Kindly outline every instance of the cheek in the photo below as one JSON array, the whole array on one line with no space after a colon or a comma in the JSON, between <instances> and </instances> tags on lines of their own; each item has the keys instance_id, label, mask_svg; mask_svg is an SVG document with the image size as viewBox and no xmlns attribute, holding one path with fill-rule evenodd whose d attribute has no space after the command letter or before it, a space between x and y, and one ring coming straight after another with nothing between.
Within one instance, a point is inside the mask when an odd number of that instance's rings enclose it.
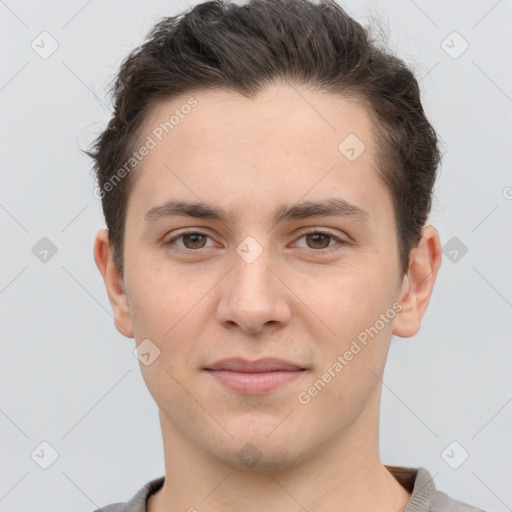
<instances>
[{"instance_id":1,"label":"cheek","mask_svg":"<svg viewBox=\"0 0 512 512\"><path fill-rule=\"evenodd\" d=\"M338 334L336 342L328 348L330 353L326 368L337 376L331 380L333 384L329 393L325 393L324 399L329 400L326 395L331 394L331 400L339 405L341 410L346 410L347 406L356 408L372 395L379 386L379 378L385 363L394 320L397 312L397 307L392 273L378 272L376 263L372 271L362 272L355 270L344 279L340 279L332 290L331 313Z\"/></svg>"},{"instance_id":2,"label":"cheek","mask_svg":"<svg viewBox=\"0 0 512 512\"><path fill-rule=\"evenodd\" d=\"M318 390L318 397L315 401L319 407L329 408L336 403L334 414L338 411L344 412L349 408L359 409L376 391L385 362L391 336L393 319L396 317L395 298L391 274L378 271L377 262L367 267L366 271L359 268L344 269L328 281L328 287L323 289L323 293L317 292L309 295L311 308L319 312L320 319L336 334L318 338L318 348L321 353L321 360L311 381Z\"/></svg>"},{"instance_id":3,"label":"cheek","mask_svg":"<svg viewBox=\"0 0 512 512\"><path fill-rule=\"evenodd\" d=\"M165 276L160 272L156 271L151 275L140 272L136 280L132 280L130 308L135 336L138 344L145 343L148 338L151 342L149 351L157 355L148 366L141 360L140 366L142 375L149 391L159 406L165 410L167 406L180 410L190 406L186 404L187 394L182 387L191 387L187 381L189 362L197 345L192 342L200 337L201 322L195 320L200 309L199 301L204 294L202 287L193 287L178 276Z\"/></svg>"},{"instance_id":4,"label":"cheek","mask_svg":"<svg viewBox=\"0 0 512 512\"><path fill-rule=\"evenodd\" d=\"M333 435L339 435L339 429L347 427L369 408L378 408L379 400L380 380L385 363L391 332L391 322L378 324L374 321L364 326L353 324L349 330L353 331L327 347L323 346L323 362L298 396L299 403L303 404L311 421L318 424L319 429L329 429Z\"/></svg>"},{"instance_id":5,"label":"cheek","mask_svg":"<svg viewBox=\"0 0 512 512\"><path fill-rule=\"evenodd\" d=\"M166 344L174 337L174 333L185 327L191 330L196 323L190 320L194 317L195 309L211 286L208 281L196 275L193 279L190 275L171 268L165 269L158 265L150 264L135 266L131 268L129 293L130 311L137 339L148 337Z\"/></svg>"},{"instance_id":6,"label":"cheek","mask_svg":"<svg viewBox=\"0 0 512 512\"><path fill-rule=\"evenodd\" d=\"M130 267L130 287L126 290L129 294L130 312L136 340L139 344L148 338L157 347L158 357L150 366L141 365L141 370L151 392L157 392L161 385L171 394L174 385L173 376L180 381L189 376L186 369L191 366L194 353L198 348L197 340L201 340L202 332L211 316L204 308L209 306L207 293L217 281L211 276L179 272L171 267L166 268L156 263Z\"/></svg>"},{"instance_id":7,"label":"cheek","mask_svg":"<svg viewBox=\"0 0 512 512\"><path fill-rule=\"evenodd\" d=\"M392 306L394 299L394 289L391 282L392 273L379 270L379 260L360 266L344 266L329 270L328 274L321 276L312 276L307 279L296 282L297 295L304 298L304 302L316 315L320 323L324 325L326 333L330 332L333 336L338 349L355 337L363 330L372 325Z\"/></svg>"}]
</instances>

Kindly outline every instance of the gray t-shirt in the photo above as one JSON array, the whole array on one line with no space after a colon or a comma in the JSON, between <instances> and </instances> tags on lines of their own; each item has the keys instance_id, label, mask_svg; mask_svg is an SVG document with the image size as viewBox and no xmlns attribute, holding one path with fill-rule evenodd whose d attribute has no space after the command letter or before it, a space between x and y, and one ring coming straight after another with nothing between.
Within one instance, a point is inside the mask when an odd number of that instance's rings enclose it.
<instances>
[{"instance_id":1,"label":"gray t-shirt","mask_svg":"<svg viewBox=\"0 0 512 512\"><path fill-rule=\"evenodd\" d=\"M452 499L444 493L437 490L429 473L423 468L410 468L394 466L386 466L398 482L411 493L411 498L404 512L483 512L482 510ZM159 477L149 482L136 493L128 502L111 504L93 512L146 512L146 503L150 496L160 490L163 485L165 477Z\"/></svg>"}]
</instances>

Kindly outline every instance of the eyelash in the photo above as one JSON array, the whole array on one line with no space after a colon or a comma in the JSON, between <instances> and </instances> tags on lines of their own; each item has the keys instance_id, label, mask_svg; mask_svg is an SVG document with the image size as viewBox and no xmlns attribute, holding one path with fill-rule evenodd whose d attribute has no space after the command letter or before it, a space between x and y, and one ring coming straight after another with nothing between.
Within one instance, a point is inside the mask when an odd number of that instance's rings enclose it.
<instances>
[{"instance_id":1,"label":"eyelash","mask_svg":"<svg viewBox=\"0 0 512 512\"><path fill-rule=\"evenodd\" d=\"M316 253L327 254L340 249L344 245L349 245L348 241L342 239L327 231L317 230L313 230L309 231L301 232L297 240L298 240L308 235L318 234L325 235L338 242L338 246L334 245L319 249L307 248L301 248L304 249L313 251ZM165 245L172 246L174 242L182 238L187 235L199 235L212 239L209 235L200 231L194 230L182 232L166 242ZM185 253L200 252L206 248L191 249L174 246L172 250Z\"/></svg>"}]
</instances>

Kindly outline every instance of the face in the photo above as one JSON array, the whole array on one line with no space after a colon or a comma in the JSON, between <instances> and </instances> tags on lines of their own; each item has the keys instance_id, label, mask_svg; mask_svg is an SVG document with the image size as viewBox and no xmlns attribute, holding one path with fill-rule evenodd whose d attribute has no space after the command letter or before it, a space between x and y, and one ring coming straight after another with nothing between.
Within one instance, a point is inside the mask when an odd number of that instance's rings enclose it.
<instances>
[{"instance_id":1,"label":"face","mask_svg":"<svg viewBox=\"0 0 512 512\"><path fill-rule=\"evenodd\" d=\"M145 120L143 140L150 136L157 142L140 164L127 207L123 281L126 305L116 314L125 334L132 335L148 355L141 367L146 384L159 407L164 435L191 446L217 460L240 466L257 459L260 467L278 467L340 446L355 433L377 428L380 381L391 335L400 319L405 282L399 270L398 245L391 196L377 172L372 120L362 106L343 98L276 83L251 101L229 91L203 91L193 95L198 104L159 142L154 133L190 96L158 105Z\"/></svg>"}]
</instances>

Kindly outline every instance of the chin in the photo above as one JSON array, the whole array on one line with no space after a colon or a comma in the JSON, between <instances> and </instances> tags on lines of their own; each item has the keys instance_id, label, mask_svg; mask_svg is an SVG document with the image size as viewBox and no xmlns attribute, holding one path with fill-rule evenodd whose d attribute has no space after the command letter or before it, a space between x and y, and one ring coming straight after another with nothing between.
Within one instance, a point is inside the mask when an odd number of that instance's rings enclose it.
<instances>
[{"instance_id":1,"label":"chin","mask_svg":"<svg viewBox=\"0 0 512 512\"><path fill-rule=\"evenodd\" d=\"M208 446L204 446L205 450L209 451L211 456L226 465L239 469L250 471L276 471L285 469L306 459L312 451L304 442L303 436L283 428L279 434L275 428L275 421L270 429L264 421L265 426L258 430L253 424L250 428L239 428L237 432L232 431L233 437L228 440L224 438L222 443L218 443Z\"/></svg>"},{"instance_id":2,"label":"chin","mask_svg":"<svg viewBox=\"0 0 512 512\"><path fill-rule=\"evenodd\" d=\"M265 445L253 443L248 441L237 449L232 449L229 453L217 454L225 464L237 469L255 472L284 470L297 463L300 457L292 455L290 451L291 446L284 449L278 449L268 443Z\"/></svg>"}]
</instances>

